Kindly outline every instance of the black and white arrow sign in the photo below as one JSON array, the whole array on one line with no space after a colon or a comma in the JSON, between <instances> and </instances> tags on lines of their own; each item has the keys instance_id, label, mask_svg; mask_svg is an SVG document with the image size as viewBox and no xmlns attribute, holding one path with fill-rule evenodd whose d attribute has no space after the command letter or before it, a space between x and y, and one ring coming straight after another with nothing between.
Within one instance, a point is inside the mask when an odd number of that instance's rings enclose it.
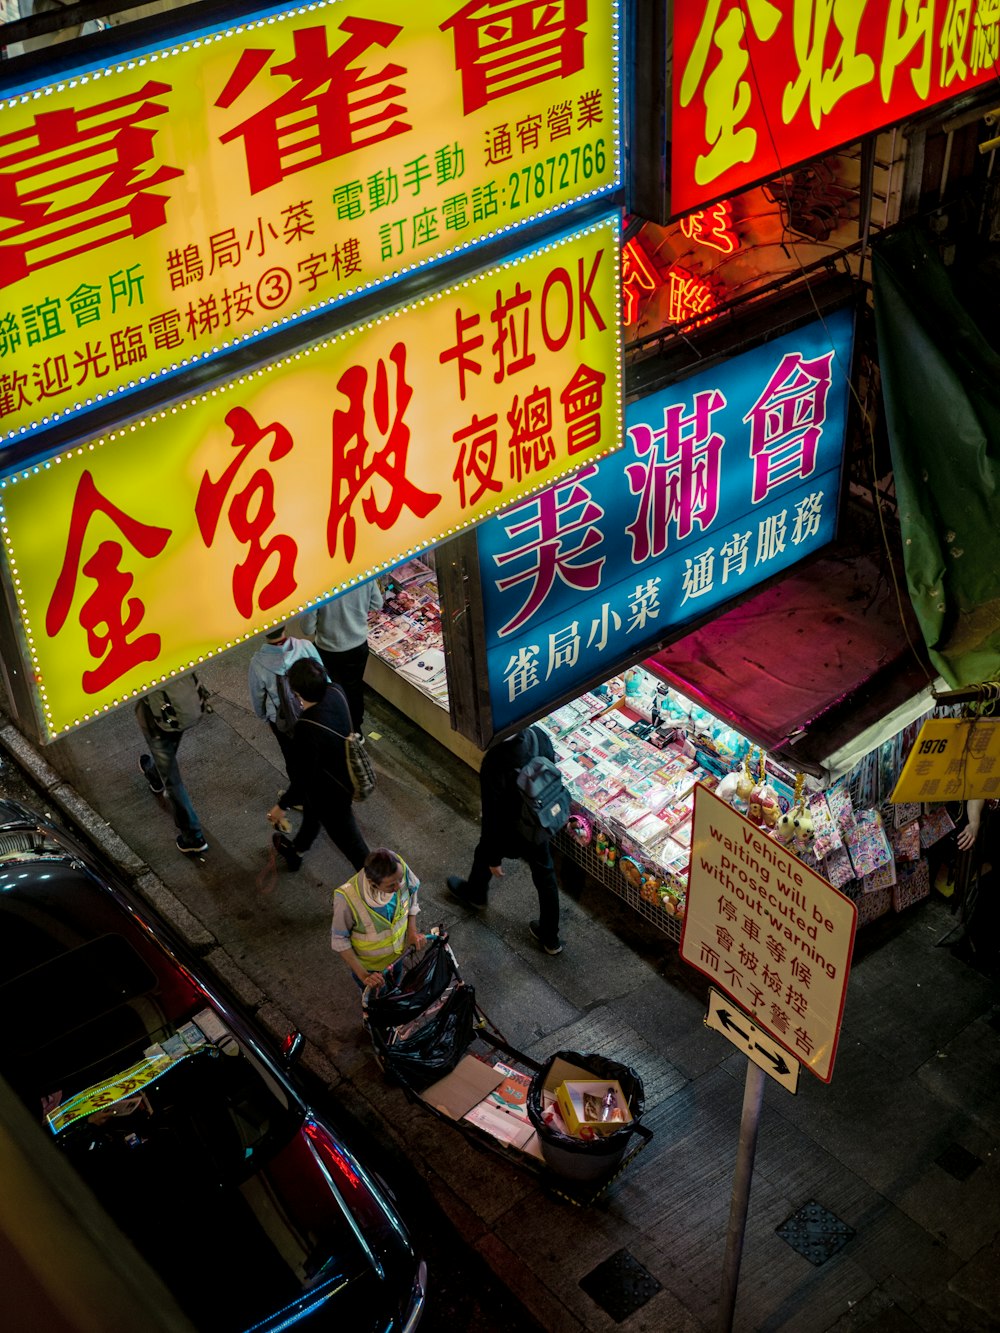
<instances>
[{"instance_id":1,"label":"black and white arrow sign","mask_svg":"<svg viewBox=\"0 0 1000 1333\"><path fill-rule=\"evenodd\" d=\"M706 1025L720 1032L735 1046L740 1049L757 1065L792 1093L797 1091L799 1064L766 1033L760 1030L728 997L710 987L708 1012L705 1019Z\"/></svg>"}]
</instances>

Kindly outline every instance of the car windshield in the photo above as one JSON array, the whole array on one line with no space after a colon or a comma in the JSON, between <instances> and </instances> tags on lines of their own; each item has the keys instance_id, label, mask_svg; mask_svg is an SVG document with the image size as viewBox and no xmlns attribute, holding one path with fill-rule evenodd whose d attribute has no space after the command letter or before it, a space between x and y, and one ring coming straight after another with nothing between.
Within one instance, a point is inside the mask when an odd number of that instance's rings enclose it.
<instances>
[{"instance_id":1,"label":"car windshield","mask_svg":"<svg viewBox=\"0 0 1000 1333\"><path fill-rule=\"evenodd\" d=\"M123 919L122 907L99 887L86 866L42 831L8 827L0 835L0 992L0 1007L15 1020L0 1026L0 1070L81 1174L111 1217L163 1279L197 1327L223 1333L296 1321L300 1304L317 1305L335 1292L337 1315L362 1318L373 1278L372 1261L336 1188L342 1183L310 1142L305 1109L235 1016L209 1002L209 993L135 918Z\"/></svg>"}]
</instances>

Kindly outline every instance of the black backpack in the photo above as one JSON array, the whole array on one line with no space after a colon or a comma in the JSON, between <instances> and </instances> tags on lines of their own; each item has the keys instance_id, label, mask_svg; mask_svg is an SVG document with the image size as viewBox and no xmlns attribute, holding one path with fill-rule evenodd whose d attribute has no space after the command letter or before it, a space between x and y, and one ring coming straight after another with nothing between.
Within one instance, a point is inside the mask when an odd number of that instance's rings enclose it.
<instances>
[{"instance_id":1,"label":"black backpack","mask_svg":"<svg viewBox=\"0 0 1000 1333\"><path fill-rule=\"evenodd\" d=\"M164 686L149 693L146 697L153 719L159 729L168 732L183 732L201 720L205 712L213 711L207 701L210 696L208 690L201 685L196 674L192 673L172 679Z\"/></svg>"},{"instance_id":2,"label":"black backpack","mask_svg":"<svg viewBox=\"0 0 1000 1333\"><path fill-rule=\"evenodd\" d=\"M529 745L529 757L519 771L516 779L521 798L521 808L518 824L518 831L523 839L533 845L545 844L566 825L570 814L570 797L559 769L553 761L539 753L539 738L534 728L529 728L526 734Z\"/></svg>"},{"instance_id":3,"label":"black backpack","mask_svg":"<svg viewBox=\"0 0 1000 1333\"><path fill-rule=\"evenodd\" d=\"M295 725L301 714L301 704L289 685L286 673L280 673L275 676L275 689L276 711L274 722L276 729L283 734L290 735L294 729Z\"/></svg>"}]
</instances>

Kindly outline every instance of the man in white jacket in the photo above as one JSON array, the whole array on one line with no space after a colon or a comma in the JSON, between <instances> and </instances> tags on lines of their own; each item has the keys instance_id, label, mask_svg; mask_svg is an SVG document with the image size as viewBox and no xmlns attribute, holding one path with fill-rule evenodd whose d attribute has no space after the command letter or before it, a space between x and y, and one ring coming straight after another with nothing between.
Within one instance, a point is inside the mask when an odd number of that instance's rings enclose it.
<instances>
[{"instance_id":1,"label":"man in white jacket","mask_svg":"<svg viewBox=\"0 0 1000 1333\"><path fill-rule=\"evenodd\" d=\"M284 623L267 631L262 644L255 653L249 665L248 682L251 705L256 716L267 722L280 747L290 783L292 778L289 762L291 743L291 720L286 721L282 713L282 693L278 677L285 676L292 663L304 658L311 658L322 665L319 653L311 641L286 635ZM292 804L301 804L297 799Z\"/></svg>"},{"instance_id":2,"label":"man in white jacket","mask_svg":"<svg viewBox=\"0 0 1000 1333\"><path fill-rule=\"evenodd\" d=\"M380 610L383 605L382 593L376 579L352 588L299 617L301 632L313 639L331 681L341 686L348 700L353 729L360 733L364 712L364 674L369 654L368 635L368 619L370 612Z\"/></svg>"}]
</instances>

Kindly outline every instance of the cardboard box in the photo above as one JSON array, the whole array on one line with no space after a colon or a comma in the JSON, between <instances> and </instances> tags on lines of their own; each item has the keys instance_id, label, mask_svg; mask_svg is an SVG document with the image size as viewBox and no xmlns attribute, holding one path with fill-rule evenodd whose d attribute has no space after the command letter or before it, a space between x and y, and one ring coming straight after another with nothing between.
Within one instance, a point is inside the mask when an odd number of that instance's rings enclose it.
<instances>
[{"instance_id":1,"label":"cardboard box","mask_svg":"<svg viewBox=\"0 0 1000 1333\"><path fill-rule=\"evenodd\" d=\"M597 1080L592 1078L585 1081L568 1080L560 1084L556 1090L556 1096L561 1115L570 1133L582 1137L589 1137L593 1134L603 1135L614 1132L633 1120L627 1100L618 1082L613 1080ZM605 1117L604 1101L610 1089L614 1098L611 1110L612 1119Z\"/></svg>"},{"instance_id":2,"label":"cardboard box","mask_svg":"<svg viewBox=\"0 0 1000 1333\"><path fill-rule=\"evenodd\" d=\"M472 1055L466 1055L452 1072L420 1093L422 1099L440 1112L456 1120L462 1119L469 1111L504 1082L505 1075Z\"/></svg>"}]
</instances>

